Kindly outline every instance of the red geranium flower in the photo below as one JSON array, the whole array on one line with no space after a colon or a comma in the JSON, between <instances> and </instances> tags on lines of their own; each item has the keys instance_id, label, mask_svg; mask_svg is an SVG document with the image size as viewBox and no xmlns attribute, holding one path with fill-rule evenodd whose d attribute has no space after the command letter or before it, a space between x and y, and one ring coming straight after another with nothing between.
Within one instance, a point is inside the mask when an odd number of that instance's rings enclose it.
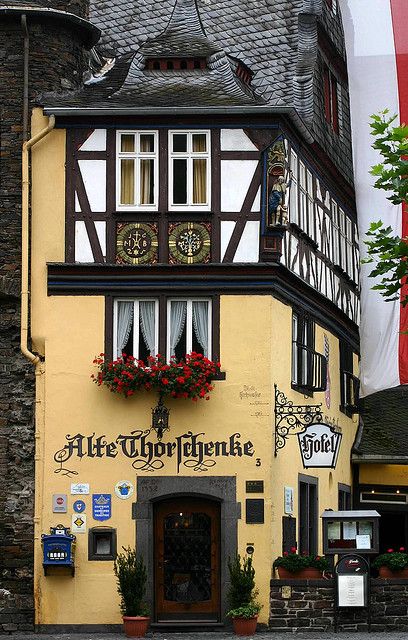
<instances>
[{"instance_id":1,"label":"red geranium flower","mask_svg":"<svg viewBox=\"0 0 408 640\"><path fill-rule=\"evenodd\" d=\"M392 553L395 551L391 548L387 550L388 553Z\"/></svg>"}]
</instances>

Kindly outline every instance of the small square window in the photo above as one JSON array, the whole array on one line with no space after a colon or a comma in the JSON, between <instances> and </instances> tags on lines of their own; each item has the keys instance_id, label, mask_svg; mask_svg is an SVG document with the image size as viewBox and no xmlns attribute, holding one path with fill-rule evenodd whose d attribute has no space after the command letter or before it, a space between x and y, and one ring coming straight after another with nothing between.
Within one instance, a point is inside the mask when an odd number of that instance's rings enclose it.
<instances>
[{"instance_id":1,"label":"small square window","mask_svg":"<svg viewBox=\"0 0 408 640\"><path fill-rule=\"evenodd\" d=\"M117 542L116 529L105 527L95 527L90 529L89 528L88 539L88 560L115 560L117 553Z\"/></svg>"}]
</instances>

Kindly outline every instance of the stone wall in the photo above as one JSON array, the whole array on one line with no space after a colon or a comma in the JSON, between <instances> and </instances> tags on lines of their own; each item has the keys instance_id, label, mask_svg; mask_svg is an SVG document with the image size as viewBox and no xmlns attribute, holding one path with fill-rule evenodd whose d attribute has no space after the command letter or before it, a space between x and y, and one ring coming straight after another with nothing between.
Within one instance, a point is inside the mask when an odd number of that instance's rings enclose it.
<instances>
[{"instance_id":1,"label":"stone wall","mask_svg":"<svg viewBox=\"0 0 408 640\"><path fill-rule=\"evenodd\" d=\"M33 588L34 452L34 369L20 353L20 330L21 200L21 165L23 93L23 38L19 16L13 17L1 15L0 20L0 476L1 480L0 503L0 632L33 630L34 619ZM58 91L67 86L76 87L80 82L85 60L84 51L72 29L48 20L45 25L33 18L27 18L30 37L29 77L30 109L39 92L54 90ZM36 6L70 10L86 17L89 0L35 2Z\"/></svg>"},{"instance_id":2,"label":"stone wall","mask_svg":"<svg viewBox=\"0 0 408 640\"><path fill-rule=\"evenodd\" d=\"M270 629L274 631L297 632L316 632L332 630L334 626L334 580L271 580L270 618L269 623ZM371 630L378 632L395 630L402 631L408 631L408 580L392 580L372 579L371 584ZM363 609L340 609L338 619L338 630L343 631L368 631L367 611Z\"/></svg>"}]
</instances>

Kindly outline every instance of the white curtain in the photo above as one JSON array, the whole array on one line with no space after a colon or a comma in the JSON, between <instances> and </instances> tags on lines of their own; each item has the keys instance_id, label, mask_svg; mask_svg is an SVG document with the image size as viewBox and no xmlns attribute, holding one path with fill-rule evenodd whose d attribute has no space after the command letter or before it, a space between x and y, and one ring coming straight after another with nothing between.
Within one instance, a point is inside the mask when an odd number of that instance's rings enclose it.
<instances>
[{"instance_id":1,"label":"white curtain","mask_svg":"<svg viewBox=\"0 0 408 640\"><path fill-rule=\"evenodd\" d=\"M151 355L155 355L155 301L141 301L139 304L141 329L144 341Z\"/></svg>"},{"instance_id":2,"label":"white curtain","mask_svg":"<svg viewBox=\"0 0 408 640\"><path fill-rule=\"evenodd\" d=\"M130 333L132 327L133 317L133 302L118 302L118 309L117 332L117 357L121 356L123 350L128 341Z\"/></svg>"},{"instance_id":3,"label":"white curtain","mask_svg":"<svg viewBox=\"0 0 408 640\"><path fill-rule=\"evenodd\" d=\"M186 301L172 301L170 311L170 354L171 356L175 354L175 348L179 341L185 325L186 317L187 305Z\"/></svg>"},{"instance_id":4,"label":"white curtain","mask_svg":"<svg viewBox=\"0 0 408 640\"><path fill-rule=\"evenodd\" d=\"M203 350L203 355L208 357L208 301L193 301L192 306L193 325L197 339L201 346Z\"/></svg>"}]
</instances>

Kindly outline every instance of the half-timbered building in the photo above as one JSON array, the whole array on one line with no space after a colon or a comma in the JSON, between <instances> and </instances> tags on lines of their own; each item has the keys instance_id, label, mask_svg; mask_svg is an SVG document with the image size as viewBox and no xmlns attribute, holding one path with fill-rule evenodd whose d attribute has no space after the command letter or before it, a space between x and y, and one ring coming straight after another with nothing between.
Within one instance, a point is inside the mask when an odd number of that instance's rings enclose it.
<instances>
[{"instance_id":1,"label":"half-timbered building","mask_svg":"<svg viewBox=\"0 0 408 640\"><path fill-rule=\"evenodd\" d=\"M296 545L300 552L317 553L321 550L320 513L325 509L350 508L350 453L356 430L355 401L358 342L358 245L353 189L347 77L341 19L335 0L278 0L272 4L235 0L171 0L135 2L91 2L90 19L104 34L92 54L84 86L80 90L42 94L32 118L31 178L31 334L33 351L42 356L37 379L37 454L36 587L41 594L36 614L37 629L61 629L66 625L114 625L120 622L112 565L116 550L133 544L144 557L148 573L147 595L154 624L224 624L227 605L228 557L252 552L262 608L259 621L267 623L269 616L269 585L274 557ZM167 362L194 351L221 364L209 402L166 398L169 430L159 433L151 410L158 404L154 392L142 391L125 399L91 383L92 359L101 352L112 362L125 353L141 361L161 353ZM60 522L77 535L74 577L58 568L44 575L39 537Z\"/></svg>"}]
</instances>

